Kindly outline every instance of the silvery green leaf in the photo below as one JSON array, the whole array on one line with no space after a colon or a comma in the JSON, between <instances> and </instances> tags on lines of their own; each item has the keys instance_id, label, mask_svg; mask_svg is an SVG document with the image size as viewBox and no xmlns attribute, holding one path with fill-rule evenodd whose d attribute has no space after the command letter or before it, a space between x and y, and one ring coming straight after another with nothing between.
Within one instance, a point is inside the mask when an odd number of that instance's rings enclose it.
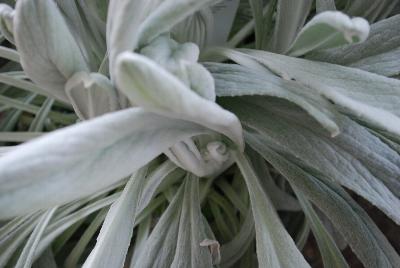
<instances>
[{"instance_id":1,"label":"silvery green leaf","mask_svg":"<svg viewBox=\"0 0 400 268\"><path fill-rule=\"evenodd\" d=\"M118 88L134 103L150 111L161 114L168 117L177 118L194 122L221 133L230 138L241 150L243 147L243 143L240 123L235 115L223 109L215 103L207 100L203 98L191 90L174 76L159 66L151 60L138 54L126 52L120 56L117 65L117 75L116 80Z\"/></svg>"},{"instance_id":2,"label":"silvery green leaf","mask_svg":"<svg viewBox=\"0 0 400 268\"><path fill-rule=\"evenodd\" d=\"M249 191L252 209L254 217L257 246L257 256L260 267L310 267L299 250L297 248L293 240L287 232L270 200L263 190L259 180L246 156L240 153L235 153L235 159L243 175Z\"/></svg>"},{"instance_id":3,"label":"silvery green leaf","mask_svg":"<svg viewBox=\"0 0 400 268\"><path fill-rule=\"evenodd\" d=\"M298 105L308 112L312 116L325 128L334 136L338 134L340 130L335 121L335 117L337 113L329 102L320 96L315 94L311 89L304 85L288 80L283 79L278 76L268 72L258 73L251 69L254 61L247 62L241 58L237 58L236 55L232 55L231 58L244 65L208 63L206 66L213 76L215 81L216 93L219 96L248 96L252 95L271 96L282 98L292 102Z\"/></svg>"},{"instance_id":4,"label":"silvery green leaf","mask_svg":"<svg viewBox=\"0 0 400 268\"><path fill-rule=\"evenodd\" d=\"M265 32L264 18L263 13L264 1L262 0L249 0L249 2L254 20L255 39L256 45L255 44L256 49L261 49L263 45L263 36Z\"/></svg>"},{"instance_id":5,"label":"silvery green leaf","mask_svg":"<svg viewBox=\"0 0 400 268\"><path fill-rule=\"evenodd\" d=\"M79 47L71 33L55 3L51 0L22 0L17 2L14 21L16 46L21 58L21 63L27 75L36 83L45 90L52 96L64 101L66 101L67 97L64 90L64 86L67 80L75 73L79 71L89 71L86 63Z\"/></svg>"},{"instance_id":6,"label":"silvery green leaf","mask_svg":"<svg viewBox=\"0 0 400 268\"><path fill-rule=\"evenodd\" d=\"M14 43L14 18L15 12L13 8L6 4L2 3L0 5L0 32L9 42Z\"/></svg>"},{"instance_id":7,"label":"silvery green leaf","mask_svg":"<svg viewBox=\"0 0 400 268\"><path fill-rule=\"evenodd\" d=\"M153 218L151 217L147 217L143 222L138 225L136 234L134 247L132 256L131 257L130 263L133 267L133 265L142 253L145 247L146 241L150 233L151 228L152 226L152 222Z\"/></svg>"},{"instance_id":8,"label":"silvery green leaf","mask_svg":"<svg viewBox=\"0 0 400 268\"><path fill-rule=\"evenodd\" d=\"M335 0L316 0L316 9L317 13L320 13L329 10L336 10Z\"/></svg>"},{"instance_id":9,"label":"silvery green leaf","mask_svg":"<svg viewBox=\"0 0 400 268\"><path fill-rule=\"evenodd\" d=\"M84 52L91 69L97 68L106 53L105 24L101 25L98 25L99 22L94 20L98 19L92 12L90 3L87 3L88 1L74 1L56 0L58 6L65 16L65 19L73 35L81 49ZM89 1L93 3L99 1Z\"/></svg>"},{"instance_id":10,"label":"silvery green leaf","mask_svg":"<svg viewBox=\"0 0 400 268\"><path fill-rule=\"evenodd\" d=\"M398 26L400 22L400 14L386 19L371 25L371 30L368 38L364 43L348 45L338 48L334 48L318 51L310 54L306 57L312 59L332 63L352 66L371 72L387 76L393 76L400 73L400 67L397 60L400 50L400 31Z\"/></svg>"},{"instance_id":11,"label":"silvery green leaf","mask_svg":"<svg viewBox=\"0 0 400 268\"><path fill-rule=\"evenodd\" d=\"M140 54L150 58L174 75L187 86L201 96L214 102L216 97L215 95L214 80L210 74L202 65L197 63L199 55L199 50L198 46L192 43L186 43L180 44L173 40L169 37L164 35L157 38L149 45L140 50Z\"/></svg>"},{"instance_id":12,"label":"silvery green leaf","mask_svg":"<svg viewBox=\"0 0 400 268\"><path fill-rule=\"evenodd\" d=\"M240 50L258 61L277 74L288 79L293 79L314 89L316 94L320 94L341 108L345 113L350 114L362 121L366 121L377 128L387 131L395 135L400 135L400 111L397 106L400 101L400 81L395 79L388 78L353 68L296 58L265 52L261 52L253 50Z\"/></svg>"},{"instance_id":13,"label":"silvery green leaf","mask_svg":"<svg viewBox=\"0 0 400 268\"><path fill-rule=\"evenodd\" d=\"M16 62L20 62L20 60L18 52L16 50L2 46L0 46L0 57Z\"/></svg>"},{"instance_id":14,"label":"silvery green leaf","mask_svg":"<svg viewBox=\"0 0 400 268\"><path fill-rule=\"evenodd\" d=\"M33 265L32 267L35 268L58 268L53 252L51 248L49 248L44 251L44 252Z\"/></svg>"},{"instance_id":15,"label":"silvery green leaf","mask_svg":"<svg viewBox=\"0 0 400 268\"><path fill-rule=\"evenodd\" d=\"M400 222L400 214L396 208L400 205L398 197L400 190L400 183L398 179L400 172L400 156L368 131L350 119L343 117L338 122L342 133L333 139L325 132L309 117L301 110L290 103L270 98L248 98L242 101L229 101L228 99L223 101L224 106L234 112L241 119L243 125L259 132L271 143L282 149L285 155L293 157L297 163L306 165L320 172L332 180L341 184L359 194L379 208L396 222Z\"/></svg>"},{"instance_id":16,"label":"silvery green leaf","mask_svg":"<svg viewBox=\"0 0 400 268\"><path fill-rule=\"evenodd\" d=\"M22 218L14 228L9 229L2 234L0 242L0 267L5 267L15 252L23 243L35 227L36 223L37 224L40 213L34 213Z\"/></svg>"},{"instance_id":17,"label":"silvery green leaf","mask_svg":"<svg viewBox=\"0 0 400 268\"><path fill-rule=\"evenodd\" d=\"M141 167L180 140L193 136L206 133L205 129L190 122L168 118L151 113L144 112L141 108L134 108L105 115L90 121L77 124L73 126L53 132L32 142L20 146L0 159L0 212L1 218L7 218L30 211L60 204L88 195L116 182ZM47 169L42 169L45 164ZM47 195L42 195L44 190Z\"/></svg>"},{"instance_id":18,"label":"silvery green leaf","mask_svg":"<svg viewBox=\"0 0 400 268\"><path fill-rule=\"evenodd\" d=\"M400 46L388 52L383 53L378 55L366 58L356 62L350 65L352 67L361 69L370 72L386 76L395 76L400 74L400 63L395 59L398 59L400 55Z\"/></svg>"},{"instance_id":19,"label":"silvery green leaf","mask_svg":"<svg viewBox=\"0 0 400 268\"><path fill-rule=\"evenodd\" d=\"M117 201L113 204L108 212L97 239L96 245L84 263L83 268L112 267L123 267L125 259L130 243L133 232L135 220L135 216L138 208L138 203L143 182L146 179L147 167L144 167L131 177Z\"/></svg>"},{"instance_id":20,"label":"silvery green leaf","mask_svg":"<svg viewBox=\"0 0 400 268\"><path fill-rule=\"evenodd\" d=\"M246 251L254 240L255 235L253 214L251 209L248 209L248 211L244 221L239 231L231 241L222 245L220 250L221 252L221 261L220 263L222 267L230 267L234 264L244 255Z\"/></svg>"},{"instance_id":21,"label":"silvery green leaf","mask_svg":"<svg viewBox=\"0 0 400 268\"><path fill-rule=\"evenodd\" d=\"M295 189L296 195L300 203L307 218L310 223L313 234L317 242L319 250L322 256L324 267L339 268L344 268L349 267L340 251L336 245L333 239L325 228L322 222L319 218L312 205L306 198L303 194Z\"/></svg>"},{"instance_id":22,"label":"silvery green leaf","mask_svg":"<svg viewBox=\"0 0 400 268\"><path fill-rule=\"evenodd\" d=\"M270 174L269 170L266 163L262 157L252 151L247 148L248 156L252 164L253 169L256 174L258 178L263 178L259 181L264 190L271 200L273 205L276 210L295 211L299 211L301 207L300 206L298 201L294 197L277 186Z\"/></svg>"},{"instance_id":23,"label":"silvery green leaf","mask_svg":"<svg viewBox=\"0 0 400 268\"><path fill-rule=\"evenodd\" d=\"M141 46L148 44L155 38L162 34L167 32L171 30L174 26L192 14L218 1L216 0L204 0L200 1L194 0L168 0L160 3L160 4L143 22L139 29L138 36L138 45Z\"/></svg>"},{"instance_id":24,"label":"silvery green leaf","mask_svg":"<svg viewBox=\"0 0 400 268\"><path fill-rule=\"evenodd\" d=\"M211 253L208 248L201 245L204 240L210 238L205 236L203 226L199 195L199 178L189 174L185 179L184 196L182 201L183 203L179 221L179 227L177 239L177 243L174 257L171 266L175 268L182 267L212 267L212 262Z\"/></svg>"},{"instance_id":25,"label":"silvery green leaf","mask_svg":"<svg viewBox=\"0 0 400 268\"><path fill-rule=\"evenodd\" d=\"M107 207L106 209L101 210L91 222L89 226L86 229L81 236L79 240L75 245L68 256L65 260L64 265L67 268L72 268L77 267L80 258L84 252L90 241L102 224L105 218L108 211Z\"/></svg>"},{"instance_id":26,"label":"silvery green leaf","mask_svg":"<svg viewBox=\"0 0 400 268\"><path fill-rule=\"evenodd\" d=\"M92 118L111 112L115 111L119 108L117 96L116 92L110 80L106 77L98 73L92 73L78 72L71 77L67 82L65 86L66 93L77 115L83 120Z\"/></svg>"},{"instance_id":27,"label":"silvery green leaf","mask_svg":"<svg viewBox=\"0 0 400 268\"><path fill-rule=\"evenodd\" d=\"M314 17L304 26L287 52L291 56L300 56L308 53L314 50L324 49L341 46L346 44L359 43L363 42L367 39L369 32L369 24L365 19L358 17L354 18L350 18L346 15L340 12L334 11L327 11L319 14Z\"/></svg>"},{"instance_id":28,"label":"silvery green leaf","mask_svg":"<svg viewBox=\"0 0 400 268\"><path fill-rule=\"evenodd\" d=\"M174 257L177 243L179 224L179 220L183 204L184 188L183 184L175 194L172 201L162 215L153 229L145 244L143 249L135 261L131 263L131 268L136 268L165 267L165 268L170 267Z\"/></svg>"},{"instance_id":29,"label":"silvery green leaf","mask_svg":"<svg viewBox=\"0 0 400 268\"><path fill-rule=\"evenodd\" d=\"M28 240L24 246L15 268L24 268L32 266L33 262L34 255L38 244L46 228L55 212L57 208L52 208L43 213L39 219L39 220Z\"/></svg>"},{"instance_id":30,"label":"silvery green leaf","mask_svg":"<svg viewBox=\"0 0 400 268\"><path fill-rule=\"evenodd\" d=\"M277 13L276 21L274 31L272 38L270 42L270 50L277 53L281 53L286 51L290 46L294 40L297 34L302 28L309 13L311 9L312 4L313 0L300 0L296 1L286 0L278 0Z\"/></svg>"},{"instance_id":31,"label":"silvery green leaf","mask_svg":"<svg viewBox=\"0 0 400 268\"><path fill-rule=\"evenodd\" d=\"M350 245L353 251L366 268L385 267L396 267L400 265L400 257L368 215L343 189L326 179L312 176L300 168L291 163L268 147L268 143L261 136L248 133L250 134L246 136L250 145L256 150L300 191L329 217Z\"/></svg>"},{"instance_id":32,"label":"silvery green leaf","mask_svg":"<svg viewBox=\"0 0 400 268\"><path fill-rule=\"evenodd\" d=\"M347 14L354 16L359 16L368 19L368 21L372 22L376 21L381 18L384 18L389 15L398 2L398 0L383 0L379 1L369 0L354 0L348 2L344 11Z\"/></svg>"},{"instance_id":33,"label":"silvery green leaf","mask_svg":"<svg viewBox=\"0 0 400 268\"><path fill-rule=\"evenodd\" d=\"M196 44L201 48L203 48L209 43L212 36L214 24L214 18L211 9L207 7L201 10L200 10L188 17L184 20L176 25L172 30L172 35L177 42L181 43L192 42Z\"/></svg>"},{"instance_id":34,"label":"silvery green leaf","mask_svg":"<svg viewBox=\"0 0 400 268\"><path fill-rule=\"evenodd\" d=\"M34 258L38 258L52 243L55 239L75 224L88 216L93 213L110 205L116 201L121 194L121 192L117 192L105 197L98 196L99 198L98 200L90 203L89 204L83 203L83 207L76 211L51 222L48 227L39 244Z\"/></svg>"}]
</instances>

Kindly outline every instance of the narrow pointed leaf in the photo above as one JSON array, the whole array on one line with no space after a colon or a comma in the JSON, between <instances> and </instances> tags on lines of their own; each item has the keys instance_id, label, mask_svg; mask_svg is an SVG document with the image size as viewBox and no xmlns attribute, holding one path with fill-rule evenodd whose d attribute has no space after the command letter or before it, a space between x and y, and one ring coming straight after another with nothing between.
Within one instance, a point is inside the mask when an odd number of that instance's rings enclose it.
<instances>
[{"instance_id":1,"label":"narrow pointed leaf","mask_svg":"<svg viewBox=\"0 0 400 268\"><path fill-rule=\"evenodd\" d=\"M46 211L40 218L36 226L25 245L19 258L15 268L20 268L31 267L33 263L34 258L36 249L39 242L48 224L55 212L57 208L53 208Z\"/></svg>"},{"instance_id":2,"label":"narrow pointed leaf","mask_svg":"<svg viewBox=\"0 0 400 268\"><path fill-rule=\"evenodd\" d=\"M274 31L271 41L270 46L270 50L279 53L285 52L290 46L294 40L297 34L303 26L310 10L313 0L300 0L296 1L286 0L278 0L276 20Z\"/></svg>"},{"instance_id":3,"label":"narrow pointed leaf","mask_svg":"<svg viewBox=\"0 0 400 268\"><path fill-rule=\"evenodd\" d=\"M256 150L296 187L309 199L324 212L335 225L350 245L352 249L362 262L366 268L383 267L396 267L400 265L400 257L367 214L344 190L325 179L316 178L291 163L276 153L258 138L250 134L247 136L250 144Z\"/></svg>"},{"instance_id":4,"label":"narrow pointed leaf","mask_svg":"<svg viewBox=\"0 0 400 268\"><path fill-rule=\"evenodd\" d=\"M299 250L297 248L293 240L285 229L278 216L271 202L268 197L262 189L259 180L254 172L248 159L243 155L239 153L235 154L236 161L245 179L249 192L254 218L256 234L257 248L257 255L260 267L310 267Z\"/></svg>"},{"instance_id":5,"label":"narrow pointed leaf","mask_svg":"<svg viewBox=\"0 0 400 268\"><path fill-rule=\"evenodd\" d=\"M125 258L128 250L133 232L138 202L142 181L146 178L147 168L144 167L131 177L118 200L112 205L106 217L97 240L96 245L85 262L82 268L119 267L123 267Z\"/></svg>"}]
</instances>

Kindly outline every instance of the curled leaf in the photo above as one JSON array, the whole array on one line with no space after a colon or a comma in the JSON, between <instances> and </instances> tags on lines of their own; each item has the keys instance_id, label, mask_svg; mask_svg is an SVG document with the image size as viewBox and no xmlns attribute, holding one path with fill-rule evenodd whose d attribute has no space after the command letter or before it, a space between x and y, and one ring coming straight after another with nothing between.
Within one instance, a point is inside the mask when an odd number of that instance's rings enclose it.
<instances>
[{"instance_id":1,"label":"curled leaf","mask_svg":"<svg viewBox=\"0 0 400 268\"><path fill-rule=\"evenodd\" d=\"M364 42L367 38L370 30L368 22L364 19L359 17L354 18L350 18L346 15L340 12L334 11L327 11L317 15L307 23L298 35L288 52L292 56L300 56L305 54L314 50L330 48L348 44Z\"/></svg>"}]
</instances>

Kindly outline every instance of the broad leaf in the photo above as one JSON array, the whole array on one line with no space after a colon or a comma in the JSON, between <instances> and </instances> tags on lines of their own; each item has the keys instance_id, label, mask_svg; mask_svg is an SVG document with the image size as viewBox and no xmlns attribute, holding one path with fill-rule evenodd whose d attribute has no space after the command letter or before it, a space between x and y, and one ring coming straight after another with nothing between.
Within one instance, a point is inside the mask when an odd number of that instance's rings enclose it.
<instances>
[{"instance_id":1,"label":"broad leaf","mask_svg":"<svg viewBox=\"0 0 400 268\"><path fill-rule=\"evenodd\" d=\"M352 19L340 12L332 11L327 11L317 15L310 20L299 33L294 42L286 54L293 56L300 56L308 53L314 50L336 47L348 44L364 42L367 38L369 33L369 24L365 19L357 17Z\"/></svg>"},{"instance_id":2,"label":"broad leaf","mask_svg":"<svg viewBox=\"0 0 400 268\"><path fill-rule=\"evenodd\" d=\"M36 83L45 90L52 96L64 101L68 101L64 90L64 86L66 82L75 72L88 70L87 66L81 51L64 20L62 15L53 0L22 0L17 3L16 8L16 12L14 21L16 46L21 58L21 63L27 75Z\"/></svg>"},{"instance_id":3,"label":"broad leaf","mask_svg":"<svg viewBox=\"0 0 400 268\"><path fill-rule=\"evenodd\" d=\"M139 108L135 108L105 115L91 121L80 123L62 130L56 131L32 142L19 146L14 150L0 159L0 212L1 218L7 218L30 211L60 204L91 194L121 179L141 167L177 142L186 138L206 132L204 128L190 122L172 119L145 112ZM42 169L44 164L47 169Z\"/></svg>"},{"instance_id":4,"label":"broad leaf","mask_svg":"<svg viewBox=\"0 0 400 268\"><path fill-rule=\"evenodd\" d=\"M0 33L4 35L4 36L9 42L14 43L14 21L13 23L15 12L9 5L2 3L0 5Z\"/></svg>"}]
</instances>

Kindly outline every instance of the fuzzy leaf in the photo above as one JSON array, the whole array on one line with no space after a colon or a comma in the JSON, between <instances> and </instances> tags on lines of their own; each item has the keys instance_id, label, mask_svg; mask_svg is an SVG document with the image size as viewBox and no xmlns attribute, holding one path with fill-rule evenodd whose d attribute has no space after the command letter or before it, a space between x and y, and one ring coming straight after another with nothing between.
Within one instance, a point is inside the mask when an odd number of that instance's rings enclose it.
<instances>
[{"instance_id":1,"label":"fuzzy leaf","mask_svg":"<svg viewBox=\"0 0 400 268\"><path fill-rule=\"evenodd\" d=\"M126 94L132 103L136 104L150 111L166 116L195 122L206 127L226 135L241 149L243 148L243 143L240 123L235 115L223 109L215 103L207 100L201 97L196 93L192 91L174 76L147 58L141 55L127 52L121 55L117 64L117 87Z\"/></svg>"},{"instance_id":2,"label":"fuzzy leaf","mask_svg":"<svg viewBox=\"0 0 400 268\"><path fill-rule=\"evenodd\" d=\"M20 146L0 159L0 212L1 218L7 218L30 211L60 204L91 194L121 179L141 167L177 142L186 138L206 132L204 128L190 122L172 119L145 112L139 108L135 108L105 115L91 121L81 123L49 134L32 142ZM42 169L44 164L47 169Z\"/></svg>"},{"instance_id":3,"label":"fuzzy leaf","mask_svg":"<svg viewBox=\"0 0 400 268\"><path fill-rule=\"evenodd\" d=\"M311 89L301 84L288 80L283 79L278 76L268 72L259 73L251 69L251 63L245 62L240 59L235 57L236 60L245 66L229 64L224 64L208 63L206 66L213 76L216 84L216 94L219 96L250 96L254 95L280 97L298 105L308 112L312 116L325 128L334 136L339 134L340 130L335 121L335 117L337 113L329 102L323 98L313 93Z\"/></svg>"},{"instance_id":4,"label":"fuzzy leaf","mask_svg":"<svg viewBox=\"0 0 400 268\"><path fill-rule=\"evenodd\" d=\"M96 245L85 262L82 268L101 267L123 267L125 258L128 250L133 232L138 202L139 196L140 198L141 185L146 177L147 167L144 167L131 177L117 201L113 204L108 212L98 237Z\"/></svg>"},{"instance_id":5,"label":"fuzzy leaf","mask_svg":"<svg viewBox=\"0 0 400 268\"><path fill-rule=\"evenodd\" d=\"M285 52L290 46L294 40L297 34L302 28L309 13L311 9L312 4L313 0L299 0L295 1L287 0L278 0L276 20L274 31L270 44L270 50L279 53Z\"/></svg>"},{"instance_id":6,"label":"fuzzy leaf","mask_svg":"<svg viewBox=\"0 0 400 268\"><path fill-rule=\"evenodd\" d=\"M67 97L64 90L65 82L76 72L89 70L79 47L71 33L54 1L50 0L22 0L17 2L14 22L16 47L20 55L22 65L24 70L29 77L52 96L67 102Z\"/></svg>"},{"instance_id":7,"label":"fuzzy leaf","mask_svg":"<svg viewBox=\"0 0 400 268\"><path fill-rule=\"evenodd\" d=\"M367 38L369 33L369 23L364 19L359 17L350 19L348 16L340 12L332 11L327 11L317 15L310 20L299 33L294 42L286 54L293 56L301 56L315 50L330 48L340 46L347 44L358 43L364 42Z\"/></svg>"},{"instance_id":8,"label":"fuzzy leaf","mask_svg":"<svg viewBox=\"0 0 400 268\"><path fill-rule=\"evenodd\" d=\"M293 240L285 229L269 198L262 189L259 180L254 172L250 163L246 157L239 153L235 154L236 161L245 179L249 191L252 209L254 217L257 246L257 255L260 267L310 267L299 250L297 248Z\"/></svg>"},{"instance_id":9,"label":"fuzzy leaf","mask_svg":"<svg viewBox=\"0 0 400 268\"><path fill-rule=\"evenodd\" d=\"M89 73L80 72L73 75L67 82L65 87L67 95L77 114L83 120L92 118L111 112L115 111L119 108L117 96L114 88L108 78L98 73Z\"/></svg>"},{"instance_id":10,"label":"fuzzy leaf","mask_svg":"<svg viewBox=\"0 0 400 268\"><path fill-rule=\"evenodd\" d=\"M264 65L275 73L287 79L293 79L302 84L306 85L315 90L315 94L320 94L334 103L342 109L344 113L350 114L359 120L367 122L376 127L396 135L400 136L400 111L397 106L400 101L400 80L392 79L356 69L330 64L317 62L265 52L261 52L253 50L240 50Z\"/></svg>"},{"instance_id":11,"label":"fuzzy leaf","mask_svg":"<svg viewBox=\"0 0 400 268\"><path fill-rule=\"evenodd\" d=\"M2 3L0 5L0 32L9 42L14 43L14 21L13 23L15 12L12 7L6 4Z\"/></svg>"},{"instance_id":12,"label":"fuzzy leaf","mask_svg":"<svg viewBox=\"0 0 400 268\"><path fill-rule=\"evenodd\" d=\"M199 194L199 178L192 175L187 175L185 182L183 204L180 216L179 228L178 233L176 249L174 258L170 267L178 268L179 267L185 268L186 267L212 267L212 261L211 254L208 248L200 245L206 238L203 230Z\"/></svg>"},{"instance_id":13,"label":"fuzzy leaf","mask_svg":"<svg viewBox=\"0 0 400 268\"><path fill-rule=\"evenodd\" d=\"M342 131L337 137L332 138L320 128L314 121L298 108L284 101L270 98L257 98L253 97L240 101L224 100L223 104L237 115L245 126L260 132L267 139L281 149L289 156L293 157L295 162L304 164L320 172L331 179L343 185L359 194L378 207L396 222L400 223L400 214L396 208L400 206L398 196L400 192L400 183L397 179L400 175L400 156L361 126L347 118L342 117L339 125Z\"/></svg>"},{"instance_id":14,"label":"fuzzy leaf","mask_svg":"<svg viewBox=\"0 0 400 268\"><path fill-rule=\"evenodd\" d=\"M307 58L337 64L351 66L371 72L387 76L391 76L400 74L400 65L397 59L400 54L400 31L398 26L400 22L400 15L397 15L383 20L371 25L371 30L369 36L366 41L362 43L349 45L338 48L334 48L322 50L307 55Z\"/></svg>"},{"instance_id":15,"label":"fuzzy leaf","mask_svg":"<svg viewBox=\"0 0 400 268\"><path fill-rule=\"evenodd\" d=\"M259 135L250 134L246 136L251 146L256 150L271 164L310 200L328 216L342 234L360 260L366 268L385 267L396 267L400 265L400 258L399 256L365 211L342 189L328 180L312 176L287 160L269 148L266 141Z\"/></svg>"}]
</instances>

